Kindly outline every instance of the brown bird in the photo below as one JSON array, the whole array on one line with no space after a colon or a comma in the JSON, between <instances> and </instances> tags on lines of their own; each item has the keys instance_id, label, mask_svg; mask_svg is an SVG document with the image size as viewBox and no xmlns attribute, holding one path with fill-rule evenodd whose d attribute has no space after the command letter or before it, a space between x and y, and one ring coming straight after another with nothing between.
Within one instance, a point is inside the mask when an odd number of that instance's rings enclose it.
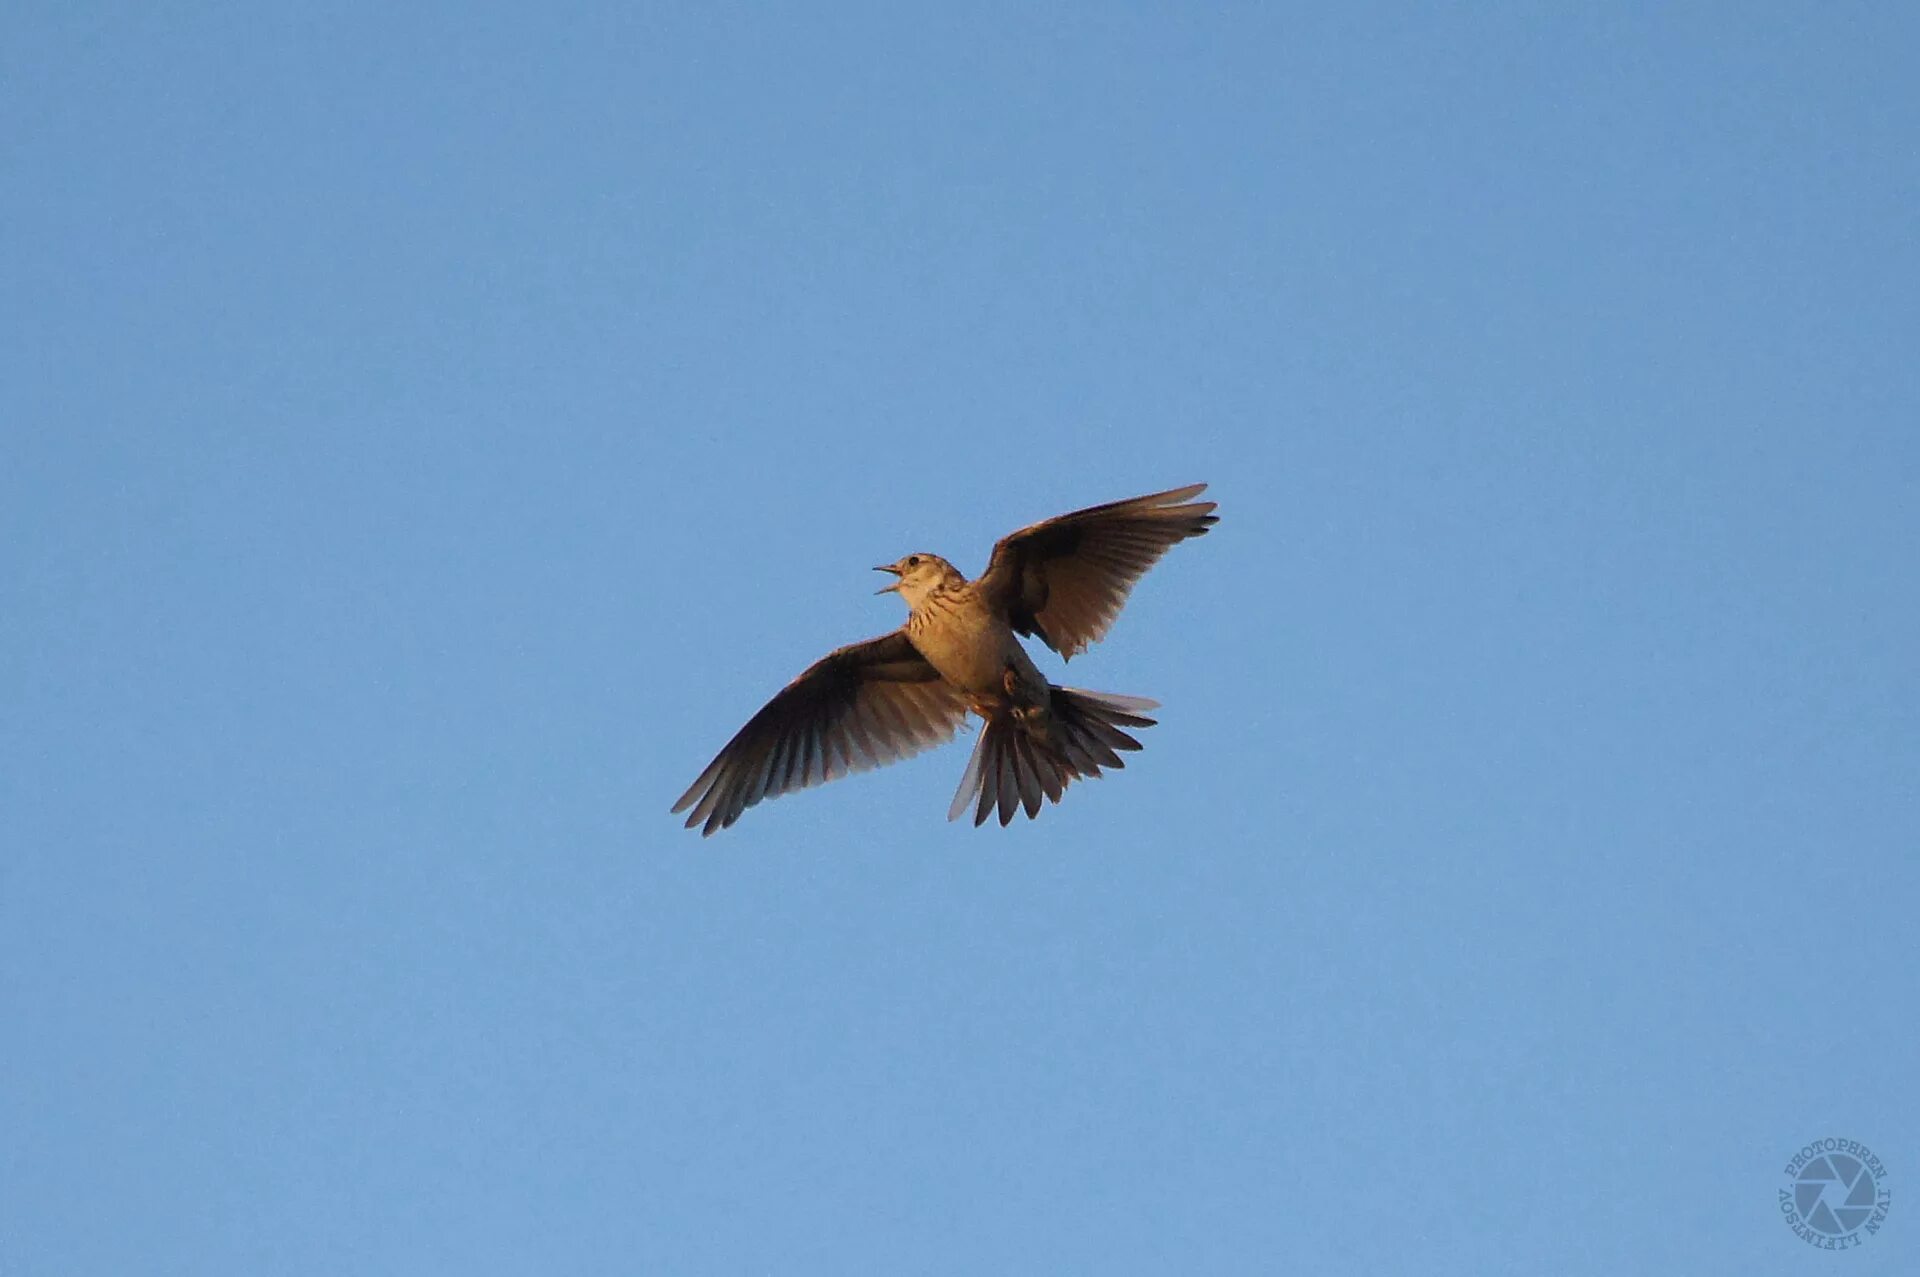
<instances>
[{"instance_id":1,"label":"brown bird","mask_svg":"<svg viewBox=\"0 0 1920 1277\"><path fill-rule=\"evenodd\" d=\"M1106 634L1138 579L1174 544L1209 531L1216 503L1192 501L1207 485L1195 485L1093 507L1034 524L999 540L984 575L971 582L942 557L919 552L877 569L899 578L880 592L899 592L911 611L904 626L888 634L835 650L803 672L746 723L672 807L706 835L729 826L759 801L917 754L951 739L970 710L985 722L948 816L956 820L976 798L975 826L997 808L1003 827L1020 807L1035 817L1043 796L1056 804L1071 781L1124 765L1118 753L1142 748L1123 728L1151 727L1154 701L1054 686L1040 673L1015 634L1037 637L1066 660Z\"/></svg>"}]
</instances>

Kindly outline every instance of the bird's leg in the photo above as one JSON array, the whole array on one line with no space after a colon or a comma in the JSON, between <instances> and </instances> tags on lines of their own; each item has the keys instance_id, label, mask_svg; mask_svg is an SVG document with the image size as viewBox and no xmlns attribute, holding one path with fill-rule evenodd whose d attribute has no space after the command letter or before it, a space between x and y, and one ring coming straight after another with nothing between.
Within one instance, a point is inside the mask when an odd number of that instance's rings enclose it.
<instances>
[{"instance_id":1,"label":"bird's leg","mask_svg":"<svg viewBox=\"0 0 1920 1277\"><path fill-rule=\"evenodd\" d=\"M1010 662L1004 669L1000 689L995 692L972 693L967 697L971 711L983 719L990 720L1010 711L1019 717L1025 712L1023 699L1020 694L1020 683L1016 669Z\"/></svg>"},{"instance_id":2,"label":"bird's leg","mask_svg":"<svg viewBox=\"0 0 1920 1277\"><path fill-rule=\"evenodd\" d=\"M1042 740L1046 739L1050 716L1050 707L1045 697L1036 702L1028 689L1024 688L1015 666L1010 661L1004 669L1002 682L1008 702L1016 719L1028 734Z\"/></svg>"}]
</instances>

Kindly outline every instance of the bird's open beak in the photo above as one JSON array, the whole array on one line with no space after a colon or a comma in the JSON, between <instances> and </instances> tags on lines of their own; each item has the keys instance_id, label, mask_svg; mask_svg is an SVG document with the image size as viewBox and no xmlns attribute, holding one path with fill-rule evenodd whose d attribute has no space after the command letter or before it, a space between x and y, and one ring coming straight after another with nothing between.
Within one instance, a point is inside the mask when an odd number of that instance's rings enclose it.
<instances>
[{"instance_id":1,"label":"bird's open beak","mask_svg":"<svg viewBox=\"0 0 1920 1277\"><path fill-rule=\"evenodd\" d=\"M895 566L887 565L881 565L872 570L891 573L897 577L901 575L901 570ZM895 582L878 590L875 594L881 594L898 591L900 583L897 579Z\"/></svg>"}]
</instances>

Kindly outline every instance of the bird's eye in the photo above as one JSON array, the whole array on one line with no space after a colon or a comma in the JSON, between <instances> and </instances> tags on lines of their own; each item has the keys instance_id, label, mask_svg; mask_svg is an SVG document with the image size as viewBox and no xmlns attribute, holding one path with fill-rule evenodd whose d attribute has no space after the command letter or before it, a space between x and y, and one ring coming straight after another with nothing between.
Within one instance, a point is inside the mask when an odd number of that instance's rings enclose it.
<instances>
[{"instance_id":1,"label":"bird's eye","mask_svg":"<svg viewBox=\"0 0 1920 1277\"><path fill-rule=\"evenodd\" d=\"M907 561L907 565L911 568L919 566L920 562L920 556L916 555L911 555Z\"/></svg>"}]
</instances>

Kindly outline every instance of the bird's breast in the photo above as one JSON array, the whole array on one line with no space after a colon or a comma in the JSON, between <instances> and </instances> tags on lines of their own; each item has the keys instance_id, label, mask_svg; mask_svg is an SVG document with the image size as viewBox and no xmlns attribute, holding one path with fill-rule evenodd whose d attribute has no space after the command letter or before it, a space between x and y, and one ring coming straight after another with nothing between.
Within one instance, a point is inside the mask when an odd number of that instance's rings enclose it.
<instances>
[{"instance_id":1,"label":"bird's breast","mask_svg":"<svg viewBox=\"0 0 1920 1277\"><path fill-rule=\"evenodd\" d=\"M935 669L950 683L965 692L978 695L1000 693L1004 687L1004 671L1012 663L1025 681L1038 675L1006 621L969 595L931 597L908 619L907 636Z\"/></svg>"}]
</instances>

